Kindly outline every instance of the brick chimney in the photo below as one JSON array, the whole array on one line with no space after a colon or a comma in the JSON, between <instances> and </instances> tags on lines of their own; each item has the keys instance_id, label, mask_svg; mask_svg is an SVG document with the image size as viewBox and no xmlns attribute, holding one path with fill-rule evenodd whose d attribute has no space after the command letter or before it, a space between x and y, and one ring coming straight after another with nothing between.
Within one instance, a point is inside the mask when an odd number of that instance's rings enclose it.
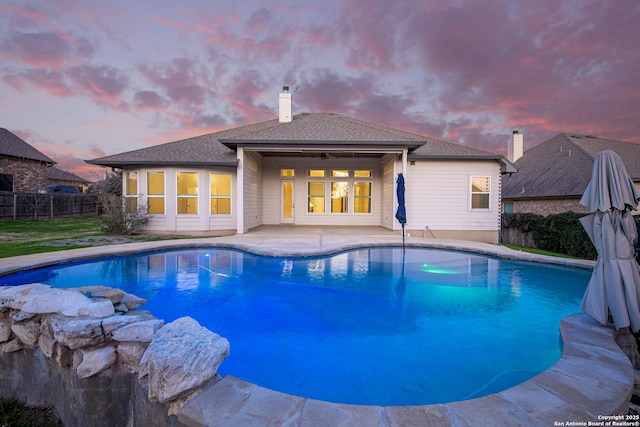
<instances>
[{"instance_id":1,"label":"brick chimney","mask_svg":"<svg viewBox=\"0 0 640 427\"><path fill-rule=\"evenodd\" d=\"M512 162L516 161L523 156L523 134L520 134L518 130L514 130L511 136L509 137L507 159Z\"/></svg>"},{"instance_id":2,"label":"brick chimney","mask_svg":"<svg viewBox=\"0 0 640 427\"><path fill-rule=\"evenodd\" d=\"M287 123L292 121L292 95L289 91L289 86L283 86L283 92L279 96L279 122L283 123Z\"/></svg>"}]
</instances>

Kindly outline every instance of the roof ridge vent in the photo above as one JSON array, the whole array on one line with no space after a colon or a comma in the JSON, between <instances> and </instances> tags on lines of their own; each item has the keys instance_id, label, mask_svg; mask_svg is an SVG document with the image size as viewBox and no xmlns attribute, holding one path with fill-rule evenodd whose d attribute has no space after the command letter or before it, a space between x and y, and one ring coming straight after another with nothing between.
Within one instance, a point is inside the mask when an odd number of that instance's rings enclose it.
<instances>
[{"instance_id":1,"label":"roof ridge vent","mask_svg":"<svg viewBox=\"0 0 640 427\"><path fill-rule=\"evenodd\" d=\"M595 139L599 138L598 136L594 135L586 135L586 138L590 138Z\"/></svg>"}]
</instances>

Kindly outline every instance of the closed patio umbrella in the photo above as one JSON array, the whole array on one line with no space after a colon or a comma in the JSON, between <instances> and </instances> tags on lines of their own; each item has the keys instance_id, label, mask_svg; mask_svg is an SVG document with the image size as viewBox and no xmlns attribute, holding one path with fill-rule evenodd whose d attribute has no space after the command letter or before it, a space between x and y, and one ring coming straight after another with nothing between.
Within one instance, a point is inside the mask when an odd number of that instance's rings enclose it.
<instances>
[{"instance_id":1,"label":"closed patio umbrella","mask_svg":"<svg viewBox=\"0 0 640 427\"><path fill-rule=\"evenodd\" d=\"M638 238L636 226L631 213L637 206L640 194L627 173L621 158L612 150L605 150L596 154L592 171L592 177L580 201L592 213L579 219L596 248L598 257L581 305L582 310L601 324L608 325L612 320L616 329L630 327L633 332L640 330L640 267L635 258L634 246Z\"/></svg>"},{"instance_id":2,"label":"closed patio umbrella","mask_svg":"<svg viewBox=\"0 0 640 427\"><path fill-rule=\"evenodd\" d=\"M403 249L405 244L405 225L407 220L406 216L405 199L405 181L402 173L399 173L396 183L398 184L396 189L397 195L398 207L395 216L402 226Z\"/></svg>"}]
</instances>

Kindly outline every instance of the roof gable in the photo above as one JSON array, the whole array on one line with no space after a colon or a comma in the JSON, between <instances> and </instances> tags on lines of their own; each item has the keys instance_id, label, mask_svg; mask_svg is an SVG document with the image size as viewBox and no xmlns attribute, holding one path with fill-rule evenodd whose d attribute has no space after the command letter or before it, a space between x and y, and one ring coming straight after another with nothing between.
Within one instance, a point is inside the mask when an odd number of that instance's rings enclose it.
<instances>
[{"instance_id":1,"label":"roof gable","mask_svg":"<svg viewBox=\"0 0 640 427\"><path fill-rule=\"evenodd\" d=\"M60 169L53 166L48 168L46 174L46 178L51 180L68 181L72 181L79 182L88 183L90 182L74 174Z\"/></svg>"},{"instance_id":2,"label":"roof gable","mask_svg":"<svg viewBox=\"0 0 640 427\"><path fill-rule=\"evenodd\" d=\"M607 149L615 151L622 157L628 172L632 179L640 181L640 144L606 139L583 135L562 133L526 151L522 157L514 163L519 172L503 179L503 198L513 199L524 198L567 197L578 197L582 195L591 177L592 167L595 154L600 151Z\"/></svg>"},{"instance_id":3,"label":"roof gable","mask_svg":"<svg viewBox=\"0 0 640 427\"><path fill-rule=\"evenodd\" d=\"M56 162L42 153L14 134L6 129L0 127L0 155L44 162L51 164L55 164Z\"/></svg>"}]
</instances>

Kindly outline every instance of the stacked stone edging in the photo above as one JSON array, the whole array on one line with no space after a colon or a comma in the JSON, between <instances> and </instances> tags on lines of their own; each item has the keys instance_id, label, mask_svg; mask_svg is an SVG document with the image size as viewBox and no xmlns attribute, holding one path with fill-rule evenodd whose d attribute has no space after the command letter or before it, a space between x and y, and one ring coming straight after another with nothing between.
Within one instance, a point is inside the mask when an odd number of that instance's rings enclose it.
<instances>
[{"instance_id":1,"label":"stacked stone edging","mask_svg":"<svg viewBox=\"0 0 640 427\"><path fill-rule=\"evenodd\" d=\"M57 289L41 283L0 288L0 356L26 349L39 352L56 363L59 369L71 371L80 379L98 376L136 375L147 387L149 401L167 405L169 415L175 414L183 402L198 391L204 383L216 377L217 369L229 352L229 344L227 340L201 326L192 318L184 317L166 325L146 311L137 309L147 301L121 290L104 286L92 286L69 289ZM43 387L47 379L42 378Z\"/></svg>"}]
</instances>

